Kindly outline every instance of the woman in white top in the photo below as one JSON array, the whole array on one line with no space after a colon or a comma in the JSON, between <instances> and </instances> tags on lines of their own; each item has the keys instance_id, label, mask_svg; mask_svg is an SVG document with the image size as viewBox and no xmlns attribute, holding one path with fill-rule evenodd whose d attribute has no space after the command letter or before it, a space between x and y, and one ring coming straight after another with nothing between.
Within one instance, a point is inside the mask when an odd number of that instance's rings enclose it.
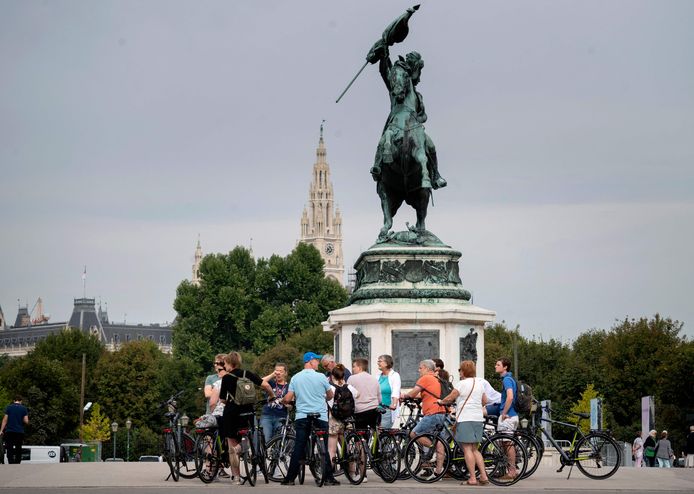
<instances>
[{"instance_id":1,"label":"woman in white top","mask_svg":"<svg viewBox=\"0 0 694 494\"><path fill-rule=\"evenodd\" d=\"M476 378L476 367L473 361L467 360L461 362L459 371L461 379L449 395L438 401L442 404L449 404L456 400L456 428L455 439L462 447L467 468L470 473L470 479L463 484L472 485L484 485L489 483L482 456L477 447L478 443L482 441L484 425L483 408L487 402L487 398L484 392L483 380ZM475 465L479 471L479 483L476 479Z\"/></svg>"},{"instance_id":2,"label":"woman in white top","mask_svg":"<svg viewBox=\"0 0 694 494\"><path fill-rule=\"evenodd\" d=\"M643 441L641 437L641 433L640 431L635 434L635 439L632 445L632 454L634 458L634 465L637 469L642 467L644 449L643 446Z\"/></svg>"}]
</instances>

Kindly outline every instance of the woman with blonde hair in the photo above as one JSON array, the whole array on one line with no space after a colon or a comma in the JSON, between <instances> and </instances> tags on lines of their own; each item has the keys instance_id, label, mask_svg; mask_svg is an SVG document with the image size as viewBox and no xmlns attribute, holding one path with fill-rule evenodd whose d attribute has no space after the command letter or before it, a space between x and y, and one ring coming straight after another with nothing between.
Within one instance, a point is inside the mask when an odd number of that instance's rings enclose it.
<instances>
[{"instance_id":1,"label":"woman with blonde hair","mask_svg":"<svg viewBox=\"0 0 694 494\"><path fill-rule=\"evenodd\" d=\"M461 361L459 370L461 379L450 394L442 399L438 400L439 404L449 404L456 400L456 426L455 439L462 447L467 468L471 477L463 484L472 485L485 485L489 483L482 456L477 447L483 438L484 425L483 408L487 402L487 398L484 392L483 380L476 377L476 367L474 362L470 360ZM476 480L475 467L479 470L479 481Z\"/></svg>"}]
</instances>

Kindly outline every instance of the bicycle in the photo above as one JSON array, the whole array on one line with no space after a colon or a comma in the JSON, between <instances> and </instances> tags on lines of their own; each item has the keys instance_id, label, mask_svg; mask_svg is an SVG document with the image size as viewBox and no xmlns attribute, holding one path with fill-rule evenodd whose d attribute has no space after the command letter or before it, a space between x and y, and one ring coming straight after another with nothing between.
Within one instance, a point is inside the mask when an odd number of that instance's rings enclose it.
<instances>
[{"instance_id":1,"label":"bicycle","mask_svg":"<svg viewBox=\"0 0 694 494\"><path fill-rule=\"evenodd\" d=\"M341 441L338 442L337 447L336 456L331 459L331 465L333 469L333 475L336 477L344 474L348 481L353 485L358 485L363 482L366 473L364 444L355 431L354 426L355 421L353 417L344 420L345 426Z\"/></svg>"},{"instance_id":2,"label":"bicycle","mask_svg":"<svg viewBox=\"0 0 694 494\"><path fill-rule=\"evenodd\" d=\"M266 470L268 473L269 479L275 482L281 482L285 479L294 446L295 436L292 420L288 417L281 420L282 427L280 433L274 436L266 445Z\"/></svg>"},{"instance_id":3,"label":"bicycle","mask_svg":"<svg viewBox=\"0 0 694 494\"><path fill-rule=\"evenodd\" d=\"M216 477L220 468L225 468L229 466L228 461L228 453L223 443L224 439L220 436L218 428L216 426L196 429L195 458L195 464L200 480L205 483L211 483Z\"/></svg>"},{"instance_id":4,"label":"bicycle","mask_svg":"<svg viewBox=\"0 0 694 494\"><path fill-rule=\"evenodd\" d=\"M423 416L421 408L421 398L407 398L402 401L400 417L405 417L405 409L407 409L407 419L400 429L395 432L395 437L402 462L404 451L410 439L409 434ZM401 480L407 480L411 476L406 468L401 468L398 477Z\"/></svg>"},{"instance_id":5,"label":"bicycle","mask_svg":"<svg viewBox=\"0 0 694 494\"><path fill-rule=\"evenodd\" d=\"M467 469L463 452L455 440L453 430L454 420L450 415L446 415L443 425L437 425L434 433L428 433L420 434L409 440L404 452L405 466L412 477L416 480L423 483L432 483L441 479L448 471L455 479L462 480L469 477L470 473ZM490 482L496 485L511 485L519 481L527 468L527 453L521 441L509 434L501 433L489 434L485 428L484 439L479 447L485 464L485 469ZM512 466L509 453L511 447L515 452L515 461ZM509 472L514 470L519 473L513 477L508 477Z\"/></svg>"},{"instance_id":6,"label":"bicycle","mask_svg":"<svg viewBox=\"0 0 694 494\"><path fill-rule=\"evenodd\" d=\"M372 469L385 483L392 483L398 478L401 462L400 453L396 436L397 431L392 429L384 429L380 427L373 428L369 427L364 431L356 431L358 435L364 444L364 449L366 453L366 467ZM381 415L387 411L383 408L378 408Z\"/></svg>"},{"instance_id":7,"label":"bicycle","mask_svg":"<svg viewBox=\"0 0 694 494\"><path fill-rule=\"evenodd\" d=\"M574 463L581 472L589 478L599 480L608 478L615 474L621 464L621 452L619 447L609 434L609 431L593 430L584 435L580 428L580 421L591 418L589 413L571 413L577 417L575 424L564 422L542 417L542 409L552 413L552 408L538 406L536 412L531 417L530 432L535 435L539 431L557 451L560 455L561 466L556 472L561 472L567 464L570 468L567 480L570 476ZM568 451L564 450L547 432L542 426L542 422L562 425L575 431Z\"/></svg>"},{"instance_id":8,"label":"bicycle","mask_svg":"<svg viewBox=\"0 0 694 494\"><path fill-rule=\"evenodd\" d=\"M521 479L529 478L539 467L544 450L544 444L538 437L526 429L519 428L514 431L514 436L521 441L526 450L528 462L527 468ZM494 420L496 416L489 416L490 420L486 420L486 426L495 432L498 420Z\"/></svg>"},{"instance_id":9,"label":"bicycle","mask_svg":"<svg viewBox=\"0 0 694 494\"><path fill-rule=\"evenodd\" d=\"M189 434L182 430L182 426L176 400L185 392L181 390L159 405L159 409L166 407L168 411L163 415L169 420L169 426L163 429L162 442L162 455L170 469L170 473L166 480L172 478L176 483L181 476L186 479L191 479L198 475L195 465L195 441Z\"/></svg>"},{"instance_id":10,"label":"bicycle","mask_svg":"<svg viewBox=\"0 0 694 494\"><path fill-rule=\"evenodd\" d=\"M252 417L248 428L240 429L238 433L241 439L240 443L241 449L240 462L243 463L244 469L246 475L242 477L242 484L248 481L249 485L255 486L257 479L258 470L260 470L267 485L269 481L266 462L266 447L262 428L258 422L257 416L255 412L240 413L238 417ZM262 405L266 403L264 399L255 405Z\"/></svg>"}]
</instances>

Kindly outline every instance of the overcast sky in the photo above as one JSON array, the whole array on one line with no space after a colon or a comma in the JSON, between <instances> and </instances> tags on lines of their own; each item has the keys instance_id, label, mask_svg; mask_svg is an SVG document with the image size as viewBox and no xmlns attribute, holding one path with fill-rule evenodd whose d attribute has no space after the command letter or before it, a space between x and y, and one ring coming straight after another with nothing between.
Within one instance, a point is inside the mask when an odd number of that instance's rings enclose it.
<instances>
[{"instance_id":1,"label":"overcast sky","mask_svg":"<svg viewBox=\"0 0 694 494\"><path fill-rule=\"evenodd\" d=\"M0 306L13 324L18 300L31 306L40 295L54 322L68 320L73 298L82 296L82 266L87 265L87 294L107 303L112 320L144 323L172 321L176 286L189 276L198 233L205 253L230 251L235 245L252 245L255 256L288 255L298 239L322 118L335 195L343 214L345 255L349 265L376 239L382 218L369 168L390 104L376 66L368 66L339 105L334 103L386 26L414 2L241 1L0 1ZM685 334L694 337L694 264L691 259L694 230L694 1L555 1L479 2L426 0L410 22L410 36L390 51L394 55L418 50L426 61L420 85L429 117L427 131L437 146L441 172L450 185L436 193L427 226L445 242L462 251L461 274L477 305L497 311L497 317L526 335L569 340L588 328L610 328L617 319L661 314L685 322ZM410 208L397 213L396 229L415 219Z\"/></svg>"}]
</instances>

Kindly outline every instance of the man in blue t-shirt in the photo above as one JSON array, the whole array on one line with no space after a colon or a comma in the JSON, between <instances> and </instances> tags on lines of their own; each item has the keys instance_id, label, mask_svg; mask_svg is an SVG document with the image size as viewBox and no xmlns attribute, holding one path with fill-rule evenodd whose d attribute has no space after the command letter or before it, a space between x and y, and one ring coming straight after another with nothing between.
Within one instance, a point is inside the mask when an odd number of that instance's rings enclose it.
<instances>
[{"instance_id":1,"label":"man in blue t-shirt","mask_svg":"<svg viewBox=\"0 0 694 494\"><path fill-rule=\"evenodd\" d=\"M300 462L305 456L306 444L312 420L314 429L327 431L324 435L325 446L324 451L328 451L327 445L328 437L328 421L326 401L333 398L333 393L326 377L322 374L316 372L321 356L312 352L308 352L303 355L304 369L292 377L288 391L282 401L285 405L294 400L296 413L294 422L296 434L294 445L289 467L282 485L294 485L299 471ZM324 461L327 471L323 472L326 486L339 485L338 481L334 479L331 465L329 461ZM309 419L307 414L321 414L318 419Z\"/></svg>"},{"instance_id":2,"label":"man in blue t-shirt","mask_svg":"<svg viewBox=\"0 0 694 494\"><path fill-rule=\"evenodd\" d=\"M24 426L29 424L28 413L27 408L23 405L21 396L16 396L13 403L7 406L0 427L0 434L5 442L7 450L8 463L13 464L17 464L21 463L21 453L24 435Z\"/></svg>"},{"instance_id":3,"label":"man in blue t-shirt","mask_svg":"<svg viewBox=\"0 0 694 494\"><path fill-rule=\"evenodd\" d=\"M517 384L510 371L511 360L507 357L503 357L495 363L495 372L499 374L502 379L502 384L501 399L497 429L498 432L504 432L512 434L517 429L519 422L518 414L515 409L515 401L517 393ZM503 479L508 480L516 477L518 473L516 467L516 454L514 446L507 440L506 445L507 453L509 457L509 465L508 470Z\"/></svg>"}]
</instances>

